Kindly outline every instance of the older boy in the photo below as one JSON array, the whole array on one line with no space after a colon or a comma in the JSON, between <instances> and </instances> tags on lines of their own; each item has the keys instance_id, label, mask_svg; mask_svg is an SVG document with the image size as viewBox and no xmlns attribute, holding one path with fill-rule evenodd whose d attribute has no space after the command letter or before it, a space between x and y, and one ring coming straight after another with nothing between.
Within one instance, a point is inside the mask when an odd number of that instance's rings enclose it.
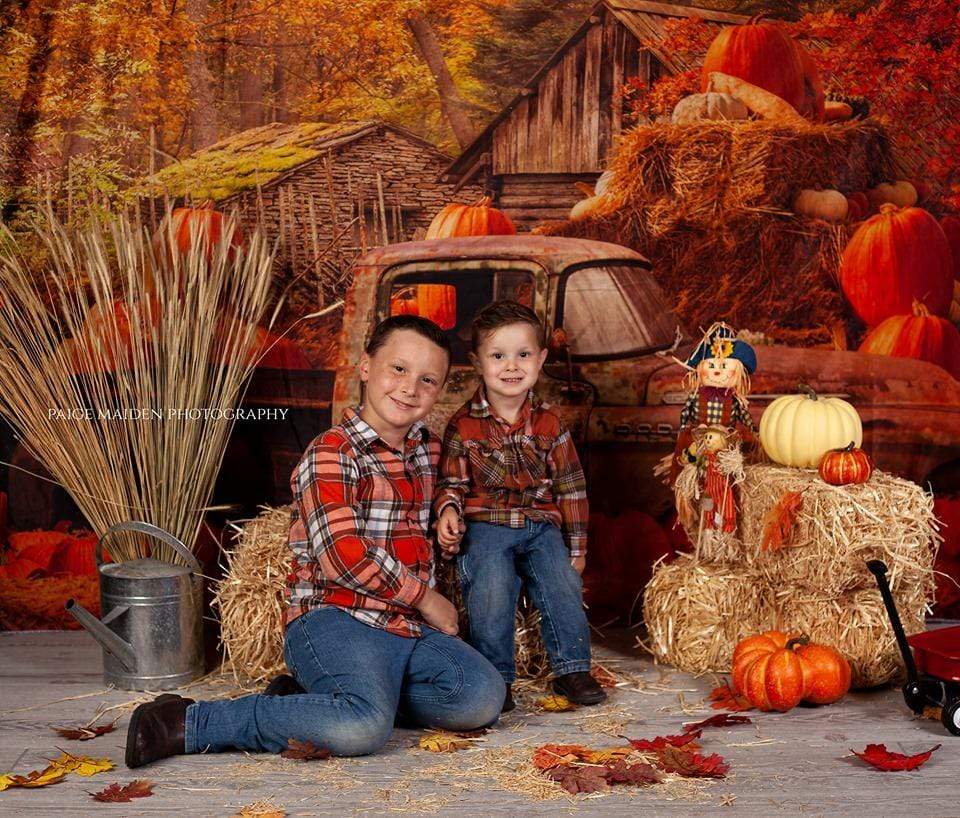
<instances>
[{"instance_id":1,"label":"older boy","mask_svg":"<svg viewBox=\"0 0 960 818\"><path fill-rule=\"evenodd\" d=\"M346 411L342 422L312 441L291 477L295 503L289 542L294 554L286 591L285 659L299 686L272 693L306 690L298 695L255 694L230 701L199 702L168 694L138 708L131 717L126 748L127 767L137 767L174 754L240 749L279 752L294 738L342 755L373 754L389 739L398 713L411 724L467 731L495 722L505 696L503 681L485 658L457 638L457 610L432 587L432 553L427 530L438 450L423 422L440 393L449 367L449 341L436 325L422 317L400 316L385 320L375 330L360 363L360 375L366 386L363 407Z\"/></svg>"},{"instance_id":2,"label":"older boy","mask_svg":"<svg viewBox=\"0 0 960 818\"><path fill-rule=\"evenodd\" d=\"M588 508L584 476L571 437L553 408L537 400L533 391L546 357L541 324L534 311L513 301L500 301L487 306L473 319L471 360L483 379L473 398L452 416L445 435L435 507L438 517L438 539L446 559L459 552L464 519L466 534L457 565L469 621L469 640L500 672L508 686L503 710L513 709L511 686L515 678L514 620L522 579L541 616L541 632L554 675L553 690L574 702L587 705L601 703L607 696L590 674L589 630L582 604L582 573L585 563Z\"/></svg>"}]
</instances>

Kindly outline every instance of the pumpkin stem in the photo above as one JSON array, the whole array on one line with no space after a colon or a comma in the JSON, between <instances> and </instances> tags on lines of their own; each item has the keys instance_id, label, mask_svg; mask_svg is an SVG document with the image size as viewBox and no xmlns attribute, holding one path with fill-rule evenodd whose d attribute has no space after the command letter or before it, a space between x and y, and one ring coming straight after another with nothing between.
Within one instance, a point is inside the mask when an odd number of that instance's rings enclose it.
<instances>
[{"instance_id":1,"label":"pumpkin stem","mask_svg":"<svg viewBox=\"0 0 960 818\"><path fill-rule=\"evenodd\" d=\"M878 212L882 214L891 213L896 211L900 209L896 204L890 202L886 202L881 204Z\"/></svg>"},{"instance_id":2,"label":"pumpkin stem","mask_svg":"<svg viewBox=\"0 0 960 818\"><path fill-rule=\"evenodd\" d=\"M810 399L816 401L818 397L814 390L808 385L801 382L802 383L798 383L798 391L803 394Z\"/></svg>"},{"instance_id":3,"label":"pumpkin stem","mask_svg":"<svg viewBox=\"0 0 960 818\"><path fill-rule=\"evenodd\" d=\"M492 201L490 196L483 195L472 207L489 207Z\"/></svg>"},{"instance_id":4,"label":"pumpkin stem","mask_svg":"<svg viewBox=\"0 0 960 818\"><path fill-rule=\"evenodd\" d=\"M796 637L794 637L788 640L785 646L785 650L793 650L797 647L809 644L810 640L808 636L803 635Z\"/></svg>"},{"instance_id":5,"label":"pumpkin stem","mask_svg":"<svg viewBox=\"0 0 960 818\"><path fill-rule=\"evenodd\" d=\"M918 317L929 317L930 313L925 304L913 298L912 308L913 314Z\"/></svg>"}]
</instances>

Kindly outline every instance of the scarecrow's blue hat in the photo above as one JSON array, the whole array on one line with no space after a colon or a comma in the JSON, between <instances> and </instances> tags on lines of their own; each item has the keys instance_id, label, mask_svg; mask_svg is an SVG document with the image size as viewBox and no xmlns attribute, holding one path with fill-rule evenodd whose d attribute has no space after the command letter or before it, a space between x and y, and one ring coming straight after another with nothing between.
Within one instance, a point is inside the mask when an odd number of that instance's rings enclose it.
<instances>
[{"instance_id":1,"label":"scarecrow's blue hat","mask_svg":"<svg viewBox=\"0 0 960 818\"><path fill-rule=\"evenodd\" d=\"M740 361L749 374L753 374L756 369L756 354L751 345L735 337L735 333L732 328L725 324L719 323L714 325L709 329L686 362L687 366L694 368L703 360L711 358L732 358Z\"/></svg>"}]
</instances>

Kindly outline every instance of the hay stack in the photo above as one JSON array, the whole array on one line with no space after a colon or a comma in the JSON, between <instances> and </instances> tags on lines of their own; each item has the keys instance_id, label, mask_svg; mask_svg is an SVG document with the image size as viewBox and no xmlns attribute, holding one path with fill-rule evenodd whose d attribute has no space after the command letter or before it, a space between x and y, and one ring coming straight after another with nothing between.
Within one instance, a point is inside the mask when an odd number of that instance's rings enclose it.
<instances>
[{"instance_id":1,"label":"hay stack","mask_svg":"<svg viewBox=\"0 0 960 818\"><path fill-rule=\"evenodd\" d=\"M717 319L764 333L776 341L799 346L832 342L831 328L851 321L836 284L840 253L851 233L850 225L833 225L790 213L792 198L802 188L835 188L847 193L865 190L890 176L891 158L887 134L877 122L866 120L829 125L811 124L800 128L764 121L716 121L684 125L658 124L639 126L624 133L610 165L614 175L608 191L612 208L581 219L549 223L537 228L538 233L611 241L631 247L649 259L681 322L690 327L707 326Z\"/></svg>"},{"instance_id":2,"label":"hay stack","mask_svg":"<svg viewBox=\"0 0 960 818\"><path fill-rule=\"evenodd\" d=\"M224 666L240 680L255 684L287 671L283 653L283 630L284 588L292 554L288 546L292 506L264 507L260 515L237 529L233 550L227 550L224 577L217 586L213 604L219 607L221 618L221 639L224 649ZM543 679L550 675L546 653L540 637L539 613L523 600L517 612L516 656L518 679ZM439 562L437 568L438 587L459 607L462 634L466 633L466 620L454 572L449 563Z\"/></svg>"},{"instance_id":3,"label":"hay stack","mask_svg":"<svg viewBox=\"0 0 960 818\"><path fill-rule=\"evenodd\" d=\"M884 560L901 618L908 633L923 631L926 607L934 591L933 565L938 540L931 497L915 484L876 470L866 485L835 487L824 483L814 471L764 464L747 466L740 489L739 537L702 532L697 552L658 568L644 595L644 617L649 634L649 648L657 658L689 672L729 672L733 648L743 636L771 628L808 635L812 640L835 646L851 661L854 687L867 687L887 682L900 672L901 662L889 621L873 577L864 564L871 559ZM764 516L787 491L803 491L804 501L787 546L779 552L760 551ZM690 532L692 541L697 543L697 532Z\"/></svg>"}]
</instances>

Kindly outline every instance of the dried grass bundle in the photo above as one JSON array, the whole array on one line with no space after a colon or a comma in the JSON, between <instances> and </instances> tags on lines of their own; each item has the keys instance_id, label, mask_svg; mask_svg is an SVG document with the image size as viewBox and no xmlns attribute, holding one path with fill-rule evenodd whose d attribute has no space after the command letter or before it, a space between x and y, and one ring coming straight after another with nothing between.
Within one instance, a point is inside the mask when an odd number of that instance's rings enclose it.
<instances>
[{"instance_id":1,"label":"dried grass bundle","mask_svg":"<svg viewBox=\"0 0 960 818\"><path fill-rule=\"evenodd\" d=\"M70 494L91 526L98 532L132 518L152 522L193 546L209 501L233 422L231 411L240 403L242 388L261 353L255 341L270 295L273 259L260 232L251 234L242 253L230 251L235 215L229 218L219 242L200 241L200 225L194 223L189 253L172 252L165 263L163 248L176 246L171 224L156 253L145 228L122 214L72 229L48 213L33 224L34 237L45 253L43 274L37 276L16 237L4 226L0 235L0 379L11 388L0 389L0 409L32 455L41 461ZM116 560L141 556L144 543L134 535L120 535L110 541L109 550ZM182 564L183 560L166 545L151 542L159 558ZM74 410L93 413L88 417L60 416ZM199 418L179 413L197 410Z\"/></svg>"},{"instance_id":2,"label":"dried grass bundle","mask_svg":"<svg viewBox=\"0 0 960 818\"><path fill-rule=\"evenodd\" d=\"M701 562L689 555L681 555L673 563L660 563L644 593L643 611L649 639L644 646L657 660L671 664L686 672L729 671L733 648L743 637L774 627L772 595L757 575L738 567Z\"/></svg>"},{"instance_id":3,"label":"dried grass bundle","mask_svg":"<svg viewBox=\"0 0 960 818\"><path fill-rule=\"evenodd\" d=\"M836 597L806 594L795 589L784 590L776 594L778 625L784 631L806 635L814 642L831 645L840 651L850 662L852 670L852 686L856 688L875 686L896 679L902 672L902 659L879 591L875 587L848 592ZM932 598L924 587L905 587L894 596L907 635L923 631L925 626L925 611L927 600Z\"/></svg>"},{"instance_id":4,"label":"dried grass bundle","mask_svg":"<svg viewBox=\"0 0 960 818\"><path fill-rule=\"evenodd\" d=\"M283 593L292 555L288 544L291 521L291 505L276 508L264 507L260 515L237 529L233 547L225 552L225 574L215 589L213 604L219 608L225 669L229 669L238 681L260 683L278 674L287 672L283 652Z\"/></svg>"},{"instance_id":5,"label":"dried grass bundle","mask_svg":"<svg viewBox=\"0 0 960 818\"><path fill-rule=\"evenodd\" d=\"M886 132L871 120L834 125L811 124L801 129L763 121L719 121L686 125L654 124L625 131L610 165L615 175L608 190L613 207L587 218L541 225L537 233L604 240L627 245L647 257L682 323L691 328L708 326L717 319L764 333L776 341L793 345L832 344L836 327L849 320L836 283L840 253L850 235L850 227L797 217L789 211L793 195L803 188L837 188L847 193L866 189L889 175L890 153Z\"/></svg>"}]
</instances>

